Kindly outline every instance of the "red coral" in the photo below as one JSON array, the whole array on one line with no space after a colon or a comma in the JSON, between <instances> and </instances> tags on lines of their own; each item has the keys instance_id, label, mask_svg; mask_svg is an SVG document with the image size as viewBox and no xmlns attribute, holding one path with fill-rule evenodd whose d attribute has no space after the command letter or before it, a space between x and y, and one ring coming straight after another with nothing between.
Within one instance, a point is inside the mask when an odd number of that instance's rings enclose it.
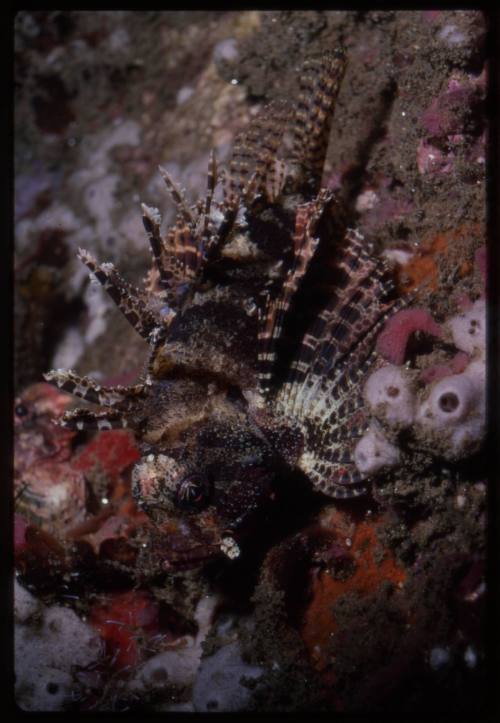
<instances>
[{"instance_id":1,"label":"red coral","mask_svg":"<svg viewBox=\"0 0 500 723\"><path fill-rule=\"evenodd\" d=\"M118 669L137 664L143 658L139 644L139 638L148 638L159 633L159 605L147 593L140 591L131 591L112 595L92 609L90 616L90 623L101 636L106 643L107 651L112 657L114 667Z\"/></svg>"},{"instance_id":2,"label":"red coral","mask_svg":"<svg viewBox=\"0 0 500 723\"><path fill-rule=\"evenodd\" d=\"M107 475L115 479L125 470L138 460L140 456L132 436L127 430L111 430L103 432L95 437L85 448L75 461L75 468L84 472L88 472L98 463Z\"/></svg>"},{"instance_id":3,"label":"red coral","mask_svg":"<svg viewBox=\"0 0 500 723\"><path fill-rule=\"evenodd\" d=\"M442 337L442 332L439 326L425 309L405 309L394 315L387 323L378 338L376 347L378 352L382 356L388 361L397 365L403 364L405 359L407 346L410 336L417 331L421 331L427 334L438 337Z\"/></svg>"},{"instance_id":4,"label":"red coral","mask_svg":"<svg viewBox=\"0 0 500 723\"><path fill-rule=\"evenodd\" d=\"M335 603L346 594L369 595L381 590L389 582L398 589L406 581L407 571L395 558L389 549L385 549L381 562L375 553L379 543L377 532L386 521L383 517L375 518L354 524L347 513L336 510L322 519L322 529L332 535L337 546L333 553L348 555L344 542L349 539L349 554L356 562L350 574L343 579L333 577L328 569L321 569L311 577L308 604L302 620L301 635L310 654L313 667L328 674L331 663L332 647L332 637L339 633L340 626L335 614Z\"/></svg>"}]
</instances>

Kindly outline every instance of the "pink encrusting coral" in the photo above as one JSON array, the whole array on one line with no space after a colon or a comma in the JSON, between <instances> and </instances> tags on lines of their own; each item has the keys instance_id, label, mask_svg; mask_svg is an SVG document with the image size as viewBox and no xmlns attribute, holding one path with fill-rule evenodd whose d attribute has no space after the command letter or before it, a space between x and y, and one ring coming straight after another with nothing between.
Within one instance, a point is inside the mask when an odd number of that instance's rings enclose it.
<instances>
[{"instance_id":1,"label":"pink encrusting coral","mask_svg":"<svg viewBox=\"0 0 500 723\"><path fill-rule=\"evenodd\" d=\"M441 378L455 374L459 374L464 371L470 360L469 356L464 352L459 351L447 364L439 364L433 365L422 370L419 377L420 381L426 384L443 379Z\"/></svg>"},{"instance_id":2,"label":"pink encrusting coral","mask_svg":"<svg viewBox=\"0 0 500 723\"><path fill-rule=\"evenodd\" d=\"M452 171L453 167L453 161L455 158L453 151L444 152L432 143L425 139L421 139L417 148L417 166L420 174L433 173L448 173Z\"/></svg>"},{"instance_id":3,"label":"pink encrusting coral","mask_svg":"<svg viewBox=\"0 0 500 723\"><path fill-rule=\"evenodd\" d=\"M453 170L456 158L460 152L464 152L469 163L484 163L485 159L484 149L485 139L483 130L482 109L484 102L486 77L484 71L480 76L454 74L449 79L446 88L436 97L431 102L420 118L421 125L426 135L420 140L417 150L417 167L421 174L449 173Z\"/></svg>"},{"instance_id":4,"label":"pink encrusting coral","mask_svg":"<svg viewBox=\"0 0 500 723\"><path fill-rule=\"evenodd\" d=\"M482 114L478 112L484 100L484 83L485 79L484 74L477 78L452 76L449 80L447 87L440 95L433 99L431 103L422 115L422 124L429 135L435 138L459 134L466 132L476 134Z\"/></svg>"},{"instance_id":5,"label":"pink encrusting coral","mask_svg":"<svg viewBox=\"0 0 500 723\"><path fill-rule=\"evenodd\" d=\"M433 319L429 312L424 309L404 309L393 316L387 323L384 329L378 338L376 347L379 354L387 360L394 364L398 365L404 362L409 338L417 331L422 332L437 337L442 337L442 331L440 327Z\"/></svg>"}]
</instances>

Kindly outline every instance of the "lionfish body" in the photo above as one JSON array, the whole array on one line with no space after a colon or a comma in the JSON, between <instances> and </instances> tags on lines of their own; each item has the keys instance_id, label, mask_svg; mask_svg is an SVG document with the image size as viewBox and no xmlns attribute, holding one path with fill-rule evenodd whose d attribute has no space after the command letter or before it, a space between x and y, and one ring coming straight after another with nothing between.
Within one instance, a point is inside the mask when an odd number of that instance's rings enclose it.
<instances>
[{"instance_id":1,"label":"lionfish body","mask_svg":"<svg viewBox=\"0 0 500 723\"><path fill-rule=\"evenodd\" d=\"M151 355L144 376L135 386L106 388L66 370L51 372L45 377L61 388L104 408L98 412L78 408L61 419L64 426L80 429L127 426L134 431L143 457L132 473L135 498L155 523L150 552L163 560L163 567L188 566L221 553L234 557L257 512L272 495L274 481L282 469L299 468L316 489L332 497L352 497L364 493L367 482L353 464L353 447L366 428L362 391L364 378L379 363L373 349L377 333L397 304L390 275L383 262L370 253L359 234L343 226L334 196L320 185L334 105L345 67L344 54L339 51L305 61L297 104L277 103L265 109L236 140L229 168L220 175L213 154L209 162L207 194L192 208L167 173L161 171L178 211L175 225L162 237L160 212L143 204L143 219L154 261L143 291L126 283L111 264L99 264L83 249L79 255L133 326L151 345Z\"/></svg>"}]
</instances>

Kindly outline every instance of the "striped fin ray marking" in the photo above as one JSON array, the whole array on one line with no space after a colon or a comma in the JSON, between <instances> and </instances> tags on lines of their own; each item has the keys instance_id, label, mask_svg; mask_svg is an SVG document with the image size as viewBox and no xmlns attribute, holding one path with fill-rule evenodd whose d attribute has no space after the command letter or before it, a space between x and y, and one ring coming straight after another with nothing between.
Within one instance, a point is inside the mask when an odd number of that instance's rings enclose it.
<instances>
[{"instance_id":1,"label":"striped fin ray marking","mask_svg":"<svg viewBox=\"0 0 500 723\"><path fill-rule=\"evenodd\" d=\"M128 426L127 420L119 410L110 410L103 412L95 412L87 409L77 408L77 409L67 412L55 422L60 426L68 429L89 431L96 430L104 431L105 430L127 428Z\"/></svg>"},{"instance_id":2,"label":"striped fin ray marking","mask_svg":"<svg viewBox=\"0 0 500 723\"><path fill-rule=\"evenodd\" d=\"M237 205L241 197L246 197L249 201L257 194L266 192L266 184L268 175L273 166L291 112L288 102L284 100L276 100L262 108L249 124L236 138L229 166L227 197L227 202L229 206Z\"/></svg>"},{"instance_id":3,"label":"striped fin ray marking","mask_svg":"<svg viewBox=\"0 0 500 723\"><path fill-rule=\"evenodd\" d=\"M169 173L159 165L159 171L170 195L177 209L177 212L185 222L191 225L194 225L195 219L193 213L186 200L183 192L173 180Z\"/></svg>"},{"instance_id":4,"label":"striped fin ray marking","mask_svg":"<svg viewBox=\"0 0 500 723\"><path fill-rule=\"evenodd\" d=\"M164 255L165 243L160 233L161 219L159 212L156 208L149 207L141 203L143 224L147 234L150 244L154 263L159 273L159 282L161 287L167 292L170 287L171 281L171 274L165 263Z\"/></svg>"},{"instance_id":5,"label":"striped fin ray marking","mask_svg":"<svg viewBox=\"0 0 500 723\"><path fill-rule=\"evenodd\" d=\"M80 248L78 252L78 258L85 264L107 292L128 321L144 339L149 340L151 335L160 323L152 312L147 308L144 294L138 289L123 279L112 263L99 264L89 252Z\"/></svg>"},{"instance_id":6,"label":"striped fin ray marking","mask_svg":"<svg viewBox=\"0 0 500 723\"><path fill-rule=\"evenodd\" d=\"M377 337L390 316L411 303L413 297L395 298L395 289L387 266L384 261L370 254L359 235L349 230L345 238L345 245L340 248L334 270L338 288L333 287L331 298L306 333L288 377L276 399L276 406L280 413L298 421L304 436L304 451L298 463L317 489L333 497L352 497L364 493L366 481L356 467L353 455L355 446L368 427L363 391L366 377L384 362L375 350Z\"/></svg>"},{"instance_id":7,"label":"striped fin ray marking","mask_svg":"<svg viewBox=\"0 0 500 723\"><path fill-rule=\"evenodd\" d=\"M284 398L277 400L282 411L299 419L305 438L305 452L298 464L308 475L317 489L333 497L352 497L364 492L363 480L354 463L353 456L354 447L369 425L364 405L363 388L367 376L384 362L374 350L376 338L390 315L407 304L404 298L393 303L391 310L382 314L369 333L361 339L348 357L332 367L328 373L319 375L311 373L302 385L296 385L295 407L292 411L289 399L289 391L284 391Z\"/></svg>"},{"instance_id":8,"label":"striped fin ray marking","mask_svg":"<svg viewBox=\"0 0 500 723\"><path fill-rule=\"evenodd\" d=\"M167 289L167 301L175 307L179 303L178 289L184 285L193 283L198 277L204 261L204 257L202 245L197 239L191 227L183 220L182 216L178 215L175 224L169 230L166 237L162 257L162 263L164 270Z\"/></svg>"},{"instance_id":9,"label":"striped fin ray marking","mask_svg":"<svg viewBox=\"0 0 500 723\"><path fill-rule=\"evenodd\" d=\"M213 225L210 218L213 198L217 183L218 173L217 165L214 151L211 151L208 164L207 181L207 191L204 204L202 211L203 224L201 232L201 244L202 248L206 248L213 231Z\"/></svg>"},{"instance_id":10,"label":"striped fin ray marking","mask_svg":"<svg viewBox=\"0 0 500 723\"><path fill-rule=\"evenodd\" d=\"M203 262L203 250L202 245L195 237L190 226L178 216L174 230L174 241L175 257L179 260L183 273L184 281L194 281L197 277Z\"/></svg>"},{"instance_id":11,"label":"striped fin ray marking","mask_svg":"<svg viewBox=\"0 0 500 723\"><path fill-rule=\"evenodd\" d=\"M55 385L60 389L95 404L102 406L110 406L121 405L135 398L143 393L145 388L142 384L135 385L127 387L119 386L110 387L102 386L88 376L80 377L71 370L52 370L44 375L45 380Z\"/></svg>"},{"instance_id":12,"label":"striped fin ray marking","mask_svg":"<svg viewBox=\"0 0 500 723\"><path fill-rule=\"evenodd\" d=\"M268 296L265 310L260 319L260 328L258 336L259 348L258 356L260 369L259 376L262 393L266 394L270 390L276 356L276 345L282 334L284 322L291 305L294 296L307 270L317 248L319 241L313 234L320 217L331 196L327 191L322 191L315 200L299 206L296 213L295 230L293 239L294 251L294 262L286 277L279 295L272 299Z\"/></svg>"},{"instance_id":13,"label":"striped fin ray marking","mask_svg":"<svg viewBox=\"0 0 500 723\"><path fill-rule=\"evenodd\" d=\"M321 396L303 424L305 439L305 452L299 461L299 465L311 479L315 488L331 496L344 497L356 496L363 489L362 476L355 466L353 455L355 445L366 429L367 423L361 386L350 379L348 368L343 368L334 383L321 390ZM347 377L342 385L340 377ZM337 492L341 487L345 492Z\"/></svg>"},{"instance_id":14,"label":"striped fin ray marking","mask_svg":"<svg viewBox=\"0 0 500 723\"><path fill-rule=\"evenodd\" d=\"M302 417L302 408L309 408L309 399L317 393L316 385L310 382L314 379L323 379L346 357L354 368L364 362L363 353L370 354L369 342L374 344L373 333L392 309L394 286L384 262L368 253L361 243L362 238L350 230L346 233L344 246L339 249L334 271L335 279L330 300L306 333L293 363L282 399L290 413ZM302 388L307 379L309 390Z\"/></svg>"},{"instance_id":15,"label":"striped fin ray marking","mask_svg":"<svg viewBox=\"0 0 500 723\"><path fill-rule=\"evenodd\" d=\"M295 173L311 193L317 193L320 183L329 137L336 99L344 75L346 63L345 55L342 49L308 58L304 61L299 81L299 95L291 128L293 143L290 159L292 165L296 165Z\"/></svg>"}]
</instances>

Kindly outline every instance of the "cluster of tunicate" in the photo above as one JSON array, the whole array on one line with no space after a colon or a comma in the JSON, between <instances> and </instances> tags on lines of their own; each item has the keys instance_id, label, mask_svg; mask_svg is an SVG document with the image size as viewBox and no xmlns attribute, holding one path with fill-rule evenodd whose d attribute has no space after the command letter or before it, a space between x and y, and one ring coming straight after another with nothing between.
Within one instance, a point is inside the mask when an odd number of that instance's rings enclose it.
<instances>
[{"instance_id":1,"label":"cluster of tunicate","mask_svg":"<svg viewBox=\"0 0 500 723\"><path fill-rule=\"evenodd\" d=\"M193 701L195 712L234 712L246 709L251 699L251 688L244 685L244 679L250 679L256 681L261 678L264 672L263 668L245 663L242 658L240 647L236 640L222 647L213 654L202 659L201 665L193 689Z\"/></svg>"},{"instance_id":2,"label":"cluster of tunicate","mask_svg":"<svg viewBox=\"0 0 500 723\"><path fill-rule=\"evenodd\" d=\"M402 350L408 339L404 326L413 333L419 320L423 332L452 341L457 350L447 363L427 368L420 372L402 363L395 363L382 365L368 377L364 389L365 404L371 418L367 429L354 449L354 462L365 479L401 464L403 447L408 452L419 450L448 461L457 461L479 450L485 434L485 386L486 307L484 299L480 298L473 303L469 302L465 311L450 318L440 327L429 324L430 316L420 310L400 312L401 318L396 314L381 335L382 342L378 348L380 354L391 361L398 361L404 357ZM391 348L390 337L394 334L395 342Z\"/></svg>"},{"instance_id":3,"label":"cluster of tunicate","mask_svg":"<svg viewBox=\"0 0 500 723\"><path fill-rule=\"evenodd\" d=\"M90 665L95 665L101 656L102 648L100 637L70 608L55 605L47 607L41 603L16 581L14 589L15 646L16 701L22 710L33 711L58 711L67 708L75 697L81 694L84 687L84 672Z\"/></svg>"},{"instance_id":4,"label":"cluster of tunicate","mask_svg":"<svg viewBox=\"0 0 500 723\"><path fill-rule=\"evenodd\" d=\"M405 368L392 365L388 365L380 368L370 375L365 386L365 399L374 416L383 420L390 426L405 428L412 423L415 413L415 401L410 376Z\"/></svg>"},{"instance_id":5,"label":"cluster of tunicate","mask_svg":"<svg viewBox=\"0 0 500 723\"><path fill-rule=\"evenodd\" d=\"M400 456L400 452L398 448L389 442L378 425L376 426L372 423L368 431L364 434L354 450L354 460L357 467L360 472L367 476L375 474L384 468L393 466L399 462Z\"/></svg>"}]
</instances>

